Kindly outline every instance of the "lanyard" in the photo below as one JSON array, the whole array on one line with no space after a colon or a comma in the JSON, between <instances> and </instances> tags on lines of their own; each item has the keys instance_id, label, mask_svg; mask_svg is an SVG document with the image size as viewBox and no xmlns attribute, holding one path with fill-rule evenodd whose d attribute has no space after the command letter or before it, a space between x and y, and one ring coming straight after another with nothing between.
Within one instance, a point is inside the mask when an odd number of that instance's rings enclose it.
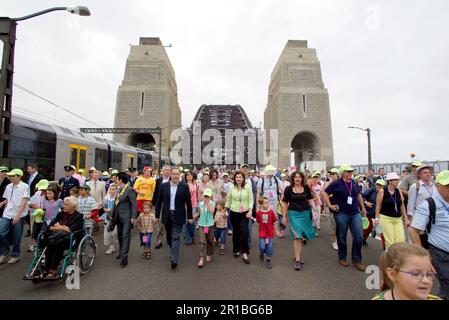
<instances>
[{"instance_id":1,"label":"lanyard","mask_svg":"<svg viewBox=\"0 0 449 320\"><path fill-rule=\"evenodd\" d=\"M433 190L432 185L429 189L425 183L424 186L426 190L431 197L433 196Z\"/></svg>"},{"instance_id":2,"label":"lanyard","mask_svg":"<svg viewBox=\"0 0 449 320\"><path fill-rule=\"evenodd\" d=\"M347 182L343 180L347 189L349 193L349 197L350 196L352 195L353 183L351 178L349 185L351 186L349 187L348 188L348 184Z\"/></svg>"},{"instance_id":3,"label":"lanyard","mask_svg":"<svg viewBox=\"0 0 449 320\"><path fill-rule=\"evenodd\" d=\"M389 193L390 197L394 203L395 207L395 211L398 212L397 203L397 198L396 189L394 192L394 198L391 194L389 190L388 191L388 195Z\"/></svg>"}]
</instances>

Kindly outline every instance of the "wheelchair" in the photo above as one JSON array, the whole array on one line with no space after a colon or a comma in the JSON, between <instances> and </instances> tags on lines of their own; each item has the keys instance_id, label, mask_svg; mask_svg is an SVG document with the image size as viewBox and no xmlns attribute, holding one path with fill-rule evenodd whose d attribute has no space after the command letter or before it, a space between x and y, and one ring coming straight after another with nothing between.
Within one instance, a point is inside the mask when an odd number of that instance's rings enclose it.
<instances>
[{"instance_id":1,"label":"wheelchair","mask_svg":"<svg viewBox=\"0 0 449 320\"><path fill-rule=\"evenodd\" d=\"M46 247L44 239L45 235L45 232L41 232L38 237L35 253L27 272L22 279L25 280L30 280L34 283L37 283L41 281L58 280L62 280L68 267L72 265L77 267L81 275L85 275L92 270L95 261L96 253L96 246L94 238L90 235L86 234L84 228L83 229L70 234L69 244L69 248L64 251L64 255L58 271L58 277L51 279L45 279L40 276L44 274L45 266L45 257Z\"/></svg>"}]
</instances>

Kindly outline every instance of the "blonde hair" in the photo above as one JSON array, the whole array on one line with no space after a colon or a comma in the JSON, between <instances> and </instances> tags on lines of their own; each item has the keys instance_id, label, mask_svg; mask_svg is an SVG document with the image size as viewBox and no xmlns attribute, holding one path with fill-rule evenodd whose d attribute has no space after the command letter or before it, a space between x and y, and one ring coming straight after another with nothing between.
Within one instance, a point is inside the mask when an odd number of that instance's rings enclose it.
<instances>
[{"instance_id":1,"label":"blonde hair","mask_svg":"<svg viewBox=\"0 0 449 320\"><path fill-rule=\"evenodd\" d=\"M225 201L223 200L220 200L216 201L217 209L219 204L220 205L224 208L225 206Z\"/></svg>"},{"instance_id":2,"label":"blonde hair","mask_svg":"<svg viewBox=\"0 0 449 320\"><path fill-rule=\"evenodd\" d=\"M391 268L396 271L402 267L406 263L408 256L428 257L430 259L429 253L423 248L419 246L409 243L395 243L387 249L387 251L382 254L380 262L382 278L381 283L381 291L392 289L394 285L388 276L386 272L387 268Z\"/></svg>"},{"instance_id":3,"label":"blonde hair","mask_svg":"<svg viewBox=\"0 0 449 320\"><path fill-rule=\"evenodd\" d=\"M79 206L79 203L77 198L73 196L69 196L69 197L64 198L64 203L72 207L73 209L78 210Z\"/></svg>"}]
</instances>

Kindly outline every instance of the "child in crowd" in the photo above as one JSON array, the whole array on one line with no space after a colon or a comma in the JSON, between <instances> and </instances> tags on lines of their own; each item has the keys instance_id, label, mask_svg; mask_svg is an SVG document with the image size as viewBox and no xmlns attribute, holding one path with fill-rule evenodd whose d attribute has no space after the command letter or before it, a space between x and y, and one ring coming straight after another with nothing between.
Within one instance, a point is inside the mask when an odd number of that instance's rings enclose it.
<instances>
[{"instance_id":1,"label":"child in crowd","mask_svg":"<svg viewBox=\"0 0 449 320\"><path fill-rule=\"evenodd\" d=\"M257 216L255 220L259 223L259 239L260 259L262 262L266 259L266 267L271 270L272 267L271 258L273 254L273 242L275 226L277 224L278 220L277 216L274 211L270 208L270 204L267 197L260 197L259 203L262 208L257 211Z\"/></svg>"},{"instance_id":2,"label":"child in crowd","mask_svg":"<svg viewBox=\"0 0 449 320\"><path fill-rule=\"evenodd\" d=\"M70 196L72 196L78 198L79 198L79 187L74 187L70 189Z\"/></svg>"},{"instance_id":3,"label":"child in crowd","mask_svg":"<svg viewBox=\"0 0 449 320\"><path fill-rule=\"evenodd\" d=\"M214 253L214 245L213 241L214 237L214 232L213 228L215 223L214 218L215 209L216 205L215 201L211 200L213 193L212 189L206 188L203 194L204 199L199 204L199 220L198 224L199 228L200 238L199 245L200 243L200 258L198 263L198 267L201 268L204 266L204 257L207 251L206 261L210 262Z\"/></svg>"},{"instance_id":4,"label":"child in crowd","mask_svg":"<svg viewBox=\"0 0 449 320\"><path fill-rule=\"evenodd\" d=\"M115 200L117 195L117 185L112 183L109 187L108 192L104 199L103 204L103 208L105 213L104 220L105 227L104 228L104 245L109 247L106 252L106 255L110 255L116 251L115 245L118 243L117 228L110 232L108 229L112 222L112 215L115 204Z\"/></svg>"},{"instance_id":5,"label":"child in crowd","mask_svg":"<svg viewBox=\"0 0 449 320\"><path fill-rule=\"evenodd\" d=\"M225 207L225 202L224 200L221 200L217 201L217 211L214 217L216 230L215 231L215 238L216 242L220 247L220 255L224 255L224 251L226 240L227 235L228 213Z\"/></svg>"},{"instance_id":6,"label":"child in crowd","mask_svg":"<svg viewBox=\"0 0 449 320\"><path fill-rule=\"evenodd\" d=\"M139 216L137 220L137 225L140 236L141 246L144 246L144 251L141 257L144 259L151 259L151 244L153 229L153 223L157 223L155 217L153 213L151 213L152 206L151 202L148 201L143 203L143 212Z\"/></svg>"},{"instance_id":7,"label":"child in crowd","mask_svg":"<svg viewBox=\"0 0 449 320\"><path fill-rule=\"evenodd\" d=\"M84 217L84 227L86 234L91 235L93 230L94 223L94 219L92 219L92 211L96 209L97 204L94 198L89 195L90 187L86 184L85 184L79 188L79 195L78 199L79 205L79 211Z\"/></svg>"},{"instance_id":8,"label":"child in crowd","mask_svg":"<svg viewBox=\"0 0 449 320\"><path fill-rule=\"evenodd\" d=\"M37 239L39 234L42 230L43 220L45 213L43 209L43 202L45 198L46 192L48 186L48 182L49 181L45 180L35 186L37 190L33 196L29 200L30 215L32 219L32 245L29 245L28 252L34 252L36 245Z\"/></svg>"},{"instance_id":9,"label":"child in crowd","mask_svg":"<svg viewBox=\"0 0 449 320\"><path fill-rule=\"evenodd\" d=\"M408 243L395 243L388 248L387 251L382 254L381 261L382 280L381 287L382 292L373 298L373 300L441 300L440 298L430 294L435 276L435 271L432 265L428 251L421 247Z\"/></svg>"}]
</instances>

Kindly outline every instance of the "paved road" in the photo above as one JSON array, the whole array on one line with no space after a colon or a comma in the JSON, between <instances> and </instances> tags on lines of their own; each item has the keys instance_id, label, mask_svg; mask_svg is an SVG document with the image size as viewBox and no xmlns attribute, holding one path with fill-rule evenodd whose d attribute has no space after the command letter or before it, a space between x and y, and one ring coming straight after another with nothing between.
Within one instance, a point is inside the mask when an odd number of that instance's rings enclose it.
<instances>
[{"instance_id":1,"label":"paved road","mask_svg":"<svg viewBox=\"0 0 449 320\"><path fill-rule=\"evenodd\" d=\"M276 238L274 244L273 269L269 270L258 260L258 250L253 246L250 256L251 264L246 266L242 260L233 258L231 238L229 235L225 256L215 255L213 262L209 263L201 270L196 267L198 252L198 246L181 246L181 258L178 268L174 271L170 269L169 253L167 245L158 250L153 250L152 260L144 260L140 258L141 250L138 244L138 235L134 229L128 268L121 269L114 255L106 256L102 240L102 230L94 234L98 244L97 259L91 273L81 277L81 288L77 290L67 290L64 282L48 282L36 284L21 279L31 261L32 253L24 252L20 261L15 265L0 265L0 299L188 299L370 299L376 292L365 288L365 281L368 275L351 267L345 268L338 265L337 254L331 247L326 224L325 220L322 224L321 236L304 247L305 266L300 272L292 269L292 243L289 237L282 239ZM370 237L368 241L369 246L363 248L364 262L368 265L377 265L381 252L381 246L379 241ZM24 249L30 238L24 238L23 245ZM257 235L255 225L253 236Z\"/></svg>"}]
</instances>

